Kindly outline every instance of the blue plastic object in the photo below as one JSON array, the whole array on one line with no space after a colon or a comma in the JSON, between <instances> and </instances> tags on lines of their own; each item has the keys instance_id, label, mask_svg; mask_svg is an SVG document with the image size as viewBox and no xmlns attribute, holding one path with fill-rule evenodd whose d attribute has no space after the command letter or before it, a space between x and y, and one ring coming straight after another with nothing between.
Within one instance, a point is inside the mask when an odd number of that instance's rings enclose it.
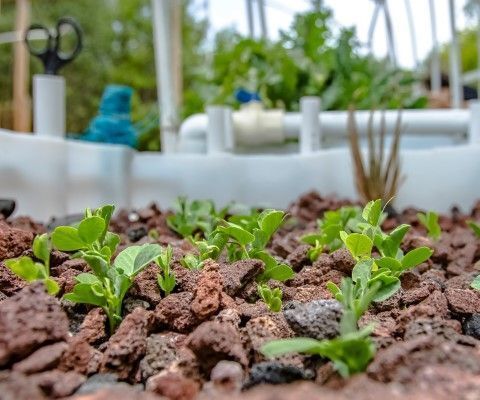
<instances>
[{"instance_id":1,"label":"blue plastic object","mask_svg":"<svg viewBox=\"0 0 480 400\"><path fill-rule=\"evenodd\" d=\"M99 113L90 123L85 133L78 139L88 141L105 143L122 144L135 148L137 145L137 131L131 120L131 97L134 91L131 87L119 85L108 85L104 91L99 109Z\"/></svg>"},{"instance_id":2,"label":"blue plastic object","mask_svg":"<svg viewBox=\"0 0 480 400\"><path fill-rule=\"evenodd\" d=\"M242 88L240 88L235 91L235 96L236 100L243 104L246 103L253 101L261 101L261 99L258 92L252 92Z\"/></svg>"}]
</instances>

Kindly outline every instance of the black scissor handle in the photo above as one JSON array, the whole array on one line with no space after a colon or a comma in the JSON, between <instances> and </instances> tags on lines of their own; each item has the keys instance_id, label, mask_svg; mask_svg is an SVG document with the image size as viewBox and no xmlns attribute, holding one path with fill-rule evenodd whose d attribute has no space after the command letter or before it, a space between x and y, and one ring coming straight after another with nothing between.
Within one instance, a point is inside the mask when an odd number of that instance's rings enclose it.
<instances>
[{"instance_id":1,"label":"black scissor handle","mask_svg":"<svg viewBox=\"0 0 480 400\"><path fill-rule=\"evenodd\" d=\"M31 24L26 31L24 41L27 46L29 52L33 55L41 58L47 54L51 48L53 39L51 35L49 30L43 25L39 24ZM43 32L47 40L44 48L40 49L34 48L36 47L32 45L32 41L39 38L32 38L32 34L35 32Z\"/></svg>"},{"instance_id":2,"label":"black scissor handle","mask_svg":"<svg viewBox=\"0 0 480 400\"><path fill-rule=\"evenodd\" d=\"M73 18L67 17L63 17L58 20L56 27L56 39L54 43L54 50L58 57L64 64L73 60L79 53L82 49L83 45L82 36L82 31L79 25ZM73 29L75 33L76 39L76 44L74 49L70 52L65 53L61 51L62 27L69 27Z\"/></svg>"}]
</instances>

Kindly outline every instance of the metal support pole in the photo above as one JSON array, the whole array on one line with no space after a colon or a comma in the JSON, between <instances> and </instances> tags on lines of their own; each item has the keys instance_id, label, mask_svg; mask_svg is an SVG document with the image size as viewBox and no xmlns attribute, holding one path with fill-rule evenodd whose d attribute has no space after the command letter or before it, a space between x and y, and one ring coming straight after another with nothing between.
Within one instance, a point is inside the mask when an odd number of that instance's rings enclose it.
<instances>
[{"instance_id":1,"label":"metal support pole","mask_svg":"<svg viewBox=\"0 0 480 400\"><path fill-rule=\"evenodd\" d=\"M320 149L321 141L320 121L319 118L321 102L319 97L311 96L301 98L300 103L301 117L300 136L299 140L300 146L300 154L308 154Z\"/></svg>"},{"instance_id":2,"label":"metal support pole","mask_svg":"<svg viewBox=\"0 0 480 400\"><path fill-rule=\"evenodd\" d=\"M261 33L262 39L266 39L268 35L267 32L267 28L265 10L265 4L264 0L257 0L258 9L260 22Z\"/></svg>"},{"instance_id":3,"label":"metal support pole","mask_svg":"<svg viewBox=\"0 0 480 400\"><path fill-rule=\"evenodd\" d=\"M157 89L159 101L159 111L161 119L161 146L162 152L168 153L175 152L176 146L176 135L178 127L178 99L176 98L175 83L175 75L173 69L173 62L172 57L173 53L172 44L172 37L176 36L172 34L173 4L176 0L152 0L154 34L155 56L156 67ZM181 28L176 25L175 29Z\"/></svg>"},{"instance_id":4,"label":"metal support pole","mask_svg":"<svg viewBox=\"0 0 480 400\"><path fill-rule=\"evenodd\" d=\"M379 1L375 1L375 6L368 32L368 45L369 51L372 55L373 51L373 37L381 6Z\"/></svg>"},{"instance_id":5,"label":"metal support pole","mask_svg":"<svg viewBox=\"0 0 480 400\"><path fill-rule=\"evenodd\" d=\"M480 100L473 100L469 102L470 119L469 124L469 132L468 130L469 138L469 144L480 144Z\"/></svg>"},{"instance_id":6,"label":"metal support pole","mask_svg":"<svg viewBox=\"0 0 480 400\"><path fill-rule=\"evenodd\" d=\"M207 106L207 115L208 119L207 130L207 154L213 154L224 153L228 147L229 148L233 147L233 138L232 116L231 110L228 106L215 105Z\"/></svg>"},{"instance_id":7,"label":"metal support pole","mask_svg":"<svg viewBox=\"0 0 480 400\"><path fill-rule=\"evenodd\" d=\"M431 91L434 92L439 92L441 89L441 71L440 66L439 47L437 34L436 23L436 15L435 11L434 0L429 0L429 4L431 24L432 46L431 67L430 71Z\"/></svg>"},{"instance_id":8,"label":"metal support pole","mask_svg":"<svg viewBox=\"0 0 480 400\"><path fill-rule=\"evenodd\" d=\"M385 20L385 24L387 35L387 42L390 61L393 67L397 67L397 60L395 44L393 33L393 28L388 7L387 0L382 0L384 12Z\"/></svg>"},{"instance_id":9,"label":"metal support pole","mask_svg":"<svg viewBox=\"0 0 480 400\"><path fill-rule=\"evenodd\" d=\"M450 62L450 76L449 83L451 95L451 106L455 108L460 108L462 103L463 97L461 81L461 64L459 48L458 37L456 29L455 0L449 0L449 11L451 34Z\"/></svg>"},{"instance_id":10,"label":"metal support pole","mask_svg":"<svg viewBox=\"0 0 480 400\"><path fill-rule=\"evenodd\" d=\"M253 10L253 6L252 1L254 0L245 0L246 2L246 10L249 35L250 39L254 37L254 27Z\"/></svg>"},{"instance_id":11,"label":"metal support pole","mask_svg":"<svg viewBox=\"0 0 480 400\"><path fill-rule=\"evenodd\" d=\"M417 41L413 16L410 0L405 0L405 3L407 18L409 26L410 35L412 50L412 55L414 60L415 66L416 67L418 67L419 63L418 53L417 48Z\"/></svg>"}]
</instances>

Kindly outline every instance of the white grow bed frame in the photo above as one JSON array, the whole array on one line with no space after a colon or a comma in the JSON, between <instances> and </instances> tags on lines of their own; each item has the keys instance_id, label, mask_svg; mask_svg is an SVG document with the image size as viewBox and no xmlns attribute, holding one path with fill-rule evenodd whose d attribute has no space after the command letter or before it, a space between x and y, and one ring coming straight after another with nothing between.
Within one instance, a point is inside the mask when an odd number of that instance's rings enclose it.
<instances>
[{"instance_id":1,"label":"white grow bed frame","mask_svg":"<svg viewBox=\"0 0 480 400\"><path fill-rule=\"evenodd\" d=\"M356 198L349 149L345 147L307 151L303 145L303 152L278 155L266 154L250 155L215 152L211 154L181 154L141 153L122 146L97 144L14 133L0 129L0 197L17 199L18 205L17 214L27 214L44 221L52 216L81 212L83 208L113 203L120 207L143 207L153 200L163 207L170 207L177 196L185 195L191 198L210 198L221 205L233 200L249 205L285 207L299 195L312 189L324 194L334 193L341 197ZM480 196L480 137L478 103L473 103L469 110L434 110L416 111L413 121L405 111L403 119L407 135L430 123L434 133L435 126L444 125L442 134L469 138L464 144L424 149L401 149L402 171L406 178L395 201L395 205L401 208L411 205L446 212L454 203L467 210ZM346 114L324 112L316 120L324 129L323 136L345 131ZM309 132L308 121L298 114L291 114L287 119L299 122L300 139ZM328 124L321 124L333 118L339 121L327 129ZM366 120L362 116L359 120L360 132ZM196 137L197 144L207 140Z\"/></svg>"}]
</instances>

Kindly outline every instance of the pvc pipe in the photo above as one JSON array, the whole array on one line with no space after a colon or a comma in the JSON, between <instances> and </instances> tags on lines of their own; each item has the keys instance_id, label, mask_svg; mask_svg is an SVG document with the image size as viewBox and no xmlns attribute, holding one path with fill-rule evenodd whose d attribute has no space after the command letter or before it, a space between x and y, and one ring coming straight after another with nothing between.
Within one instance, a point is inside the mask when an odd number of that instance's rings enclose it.
<instances>
[{"instance_id":1,"label":"pvc pipe","mask_svg":"<svg viewBox=\"0 0 480 400\"><path fill-rule=\"evenodd\" d=\"M207 106L207 114L208 120L206 140L207 142L207 154L213 154L224 153L226 149L226 133L228 129L228 119L229 114L227 106L211 105L213 106Z\"/></svg>"},{"instance_id":2,"label":"pvc pipe","mask_svg":"<svg viewBox=\"0 0 480 400\"><path fill-rule=\"evenodd\" d=\"M66 130L66 111L65 88L65 80L62 76L50 75L40 75L33 75L33 98L34 120L34 131L36 135L50 137L64 138Z\"/></svg>"},{"instance_id":3,"label":"pvc pipe","mask_svg":"<svg viewBox=\"0 0 480 400\"><path fill-rule=\"evenodd\" d=\"M435 11L434 0L429 0L429 4L431 24L432 46L431 68L430 72L431 78L431 92L439 92L441 89L441 71L440 66L439 47L437 34L436 23L436 16Z\"/></svg>"},{"instance_id":4,"label":"pvc pipe","mask_svg":"<svg viewBox=\"0 0 480 400\"><path fill-rule=\"evenodd\" d=\"M301 98L300 102L301 118L301 124L299 141L301 154L307 154L319 150L320 146L320 124L319 120L320 106L320 98L311 96Z\"/></svg>"},{"instance_id":5,"label":"pvc pipe","mask_svg":"<svg viewBox=\"0 0 480 400\"><path fill-rule=\"evenodd\" d=\"M159 113L161 117L161 151L167 153L175 152L176 148L176 133L178 125L178 120L177 101L175 93L172 54L172 43L171 39L172 19L172 0L152 0L154 35L155 61L156 70L157 90L159 101Z\"/></svg>"},{"instance_id":6,"label":"pvc pipe","mask_svg":"<svg viewBox=\"0 0 480 400\"><path fill-rule=\"evenodd\" d=\"M469 128L468 135L470 144L476 144L480 143L480 100L473 100L469 102L469 117L470 115L469 124Z\"/></svg>"},{"instance_id":7,"label":"pvc pipe","mask_svg":"<svg viewBox=\"0 0 480 400\"><path fill-rule=\"evenodd\" d=\"M450 62L450 79L449 83L451 95L451 106L455 108L460 108L463 98L463 96L460 76L461 74L461 63L459 49L458 36L456 30L455 1L453 0L449 0L449 11L451 35Z\"/></svg>"}]
</instances>

